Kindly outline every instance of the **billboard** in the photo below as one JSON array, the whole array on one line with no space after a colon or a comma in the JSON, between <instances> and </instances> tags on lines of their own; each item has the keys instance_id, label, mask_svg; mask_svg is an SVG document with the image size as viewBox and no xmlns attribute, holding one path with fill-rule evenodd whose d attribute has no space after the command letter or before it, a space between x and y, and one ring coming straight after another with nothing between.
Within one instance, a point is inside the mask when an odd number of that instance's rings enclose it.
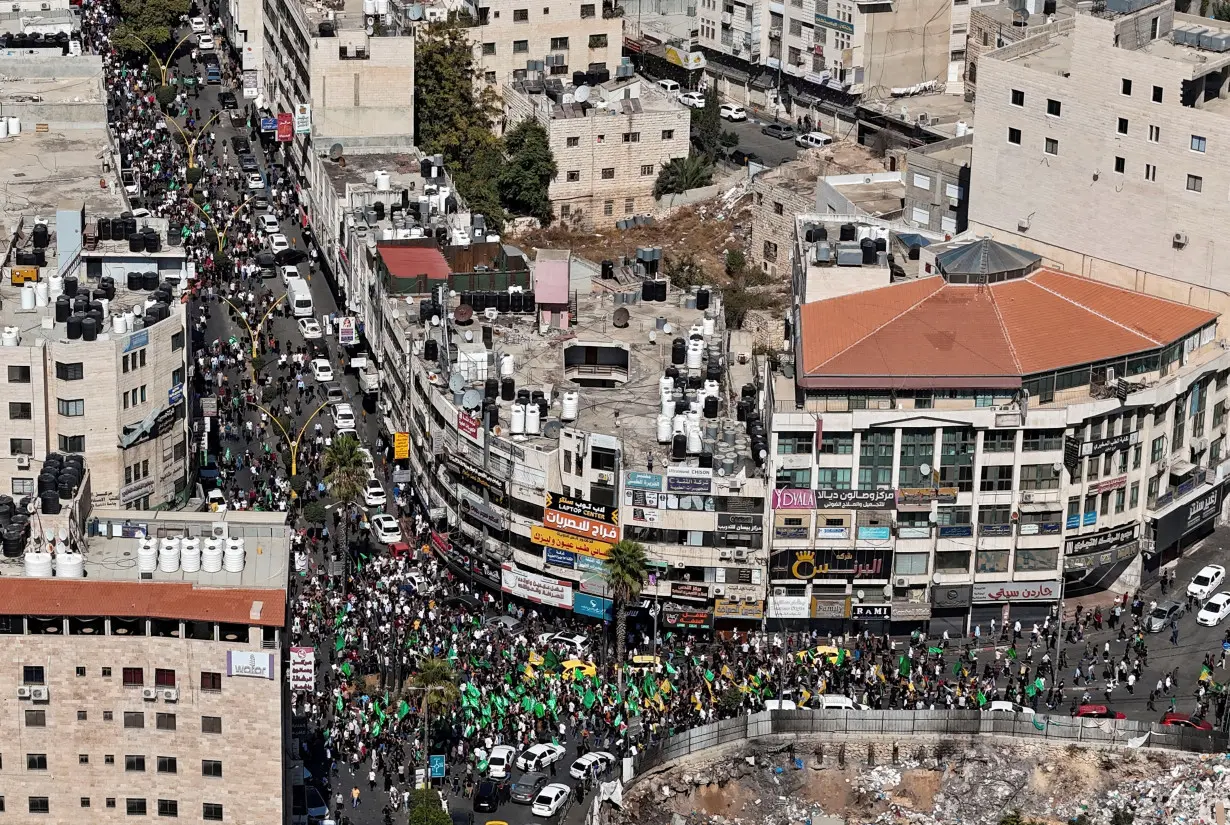
<instances>
[{"instance_id":1,"label":"billboard","mask_svg":"<svg viewBox=\"0 0 1230 825\"><path fill-rule=\"evenodd\" d=\"M528 571L522 570L509 562L501 565L501 587L504 592L533 602L571 610L573 606L573 590L571 582L552 578Z\"/></svg>"},{"instance_id":2,"label":"billboard","mask_svg":"<svg viewBox=\"0 0 1230 825\"><path fill-rule=\"evenodd\" d=\"M278 142L289 142L293 140L294 129L293 116L291 113L279 113L277 116L277 121L276 138Z\"/></svg>"},{"instance_id":3,"label":"billboard","mask_svg":"<svg viewBox=\"0 0 1230 825\"><path fill-rule=\"evenodd\" d=\"M534 524L531 528L531 541L536 544L555 549L602 559L606 557L610 548L609 544L593 540L586 537L568 534Z\"/></svg>"}]
</instances>

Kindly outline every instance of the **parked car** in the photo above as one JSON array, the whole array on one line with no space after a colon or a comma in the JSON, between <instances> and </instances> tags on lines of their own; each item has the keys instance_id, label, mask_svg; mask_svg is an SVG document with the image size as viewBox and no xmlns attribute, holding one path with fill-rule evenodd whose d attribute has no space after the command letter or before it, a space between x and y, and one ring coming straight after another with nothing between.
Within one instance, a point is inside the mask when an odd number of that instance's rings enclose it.
<instances>
[{"instance_id":1,"label":"parked car","mask_svg":"<svg viewBox=\"0 0 1230 825\"><path fill-rule=\"evenodd\" d=\"M1230 592L1222 591L1212 596L1202 607L1198 613L1196 619L1197 623L1204 626L1214 627L1220 624L1230 613Z\"/></svg>"},{"instance_id":2,"label":"parked car","mask_svg":"<svg viewBox=\"0 0 1230 825\"><path fill-rule=\"evenodd\" d=\"M377 506L384 506L387 502L387 494L378 480L368 478L364 491L364 501L366 505L370 507Z\"/></svg>"},{"instance_id":3,"label":"parked car","mask_svg":"<svg viewBox=\"0 0 1230 825\"><path fill-rule=\"evenodd\" d=\"M198 35L198 48L202 51L213 51L216 45L213 36L206 32Z\"/></svg>"},{"instance_id":4,"label":"parked car","mask_svg":"<svg viewBox=\"0 0 1230 825\"><path fill-rule=\"evenodd\" d=\"M814 131L809 133L799 134L795 139L795 145L803 148L819 148L833 143L833 138L822 132Z\"/></svg>"},{"instance_id":5,"label":"parked car","mask_svg":"<svg viewBox=\"0 0 1230 825\"><path fill-rule=\"evenodd\" d=\"M522 632L524 625L516 619L507 615L500 615L487 618L484 622L484 626L489 629L500 627L512 635L516 635ZM524 770L525 768L518 762L517 767Z\"/></svg>"},{"instance_id":6,"label":"parked car","mask_svg":"<svg viewBox=\"0 0 1230 825\"><path fill-rule=\"evenodd\" d=\"M734 122L743 121L747 121L747 112L743 107L732 104L722 104L719 109L719 116L724 119Z\"/></svg>"},{"instance_id":7,"label":"parked car","mask_svg":"<svg viewBox=\"0 0 1230 825\"><path fill-rule=\"evenodd\" d=\"M190 24L192 32L199 35L208 32L208 27L204 19L199 16L190 18Z\"/></svg>"},{"instance_id":8,"label":"parked car","mask_svg":"<svg viewBox=\"0 0 1230 825\"><path fill-rule=\"evenodd\" d=\"M477 812L492 812L496 810L499 802L498 791L498 784L490 779L479 782L474 794L473 808Z\"/></svg>"},{"instance_id":9,"label":"parked car","mask_svg":"<svg viewBox=\"0 0 1230 825\"><path fill-rule=\"evenodd\" d=\"M271 214L265 213L258 216L257 221L263 231L267 234L274 234L280 232L280 225L276 217Z\"/></svg>"},{"instance_id":10,"label":"parked car","mask_svg":"<svg viewBox=\"0 0 1230 825\"><path fill-rule=\"evenodd\" d=\"M248 172L255 172L259 171L259 164L255 157L250 154L242 154L239 159L241 171Z\"/></svg>"},{"instance_id":11,"label":"parked car","mask_svg":"<svg viewBox=\"0 0 1230 825\"><path fill-rule=\"evenodd\" d=\"M1160 725L1167 726L1183 727L1205 731L1213 731L1213 725L1208 720L1195 718L1189 714L1173 712L1166 712L1162 718Z\"/></svg>"},{"instance_id":12,"label":"parked car","mask_svg":"<svg viewBox=\"0 0 1230 825\"><path fill-rule=\"evenodd\" d=\"M679 93L680 87L676 81L668 79L661 79L657 81L657 85L670 96L674 96Z\"/></svg>"},{"instance_id":13,"label":"parked car","mask_svg":"<svg viewBox=\"0 0 1230 825\"><path fill-rule=\"evenodd\" d=\"M230 140L232 148L236 154L241 156L251 151L251 144L248 138L238 135L234 135Z\"/></svg>"},{"instance_id":14,"label":"parked car","mask_svg":"<svg viewBox=\"0 0 1230 825\"><path fill-rule=\"evenodd\" d=\"M332 416L335 426L339 429L353 429L355 425L355 417L353 409L350 404L346 403L335 404L332 410Z\"/></svg>"},{"instance_id":15,"label":"parked car","mask_svg":"<svg viewBox=\"0 0 1230 825\"><path fill-rule=\"evenodd\" d=\"M690 108L699 109L704 107L706 103L706 99L702 92L684 92L678 98L680 103Z\"/></svg>"},{"instance_id":16,"label":"parked car","mask_svg":"<svg viewBox=\"0 0 1230 825\"><path fill-rule=\"evenodd\" d=\"M250 191L265 190L265 181L259 172L251 172L246 174L246 183L247 187Z\"/></svg>"},{"instance_id":17,"label":"parked car","mask_svg":"<svg viewBox=\"0 0 1230 825\"><path fill-rule=\"evenodd\" d=\"M987 708L987 712L1008 713L1019 714L1027 716L1034 716L1035 712L1032 708L1009 701L992 701Z\"/></svg>"},{"instance_id":18,"label":"parked car","mask_svg":"<svg viewBox=\"0 0 1230 825\"><path fill-rule=\"evenodd\" d=\"M762 127L761 131L764 135L775 138L779 140L788 140L794 137L796 133L792 126L783 124L771 123Z\"/></svg>"},{"instance_id":19,"label":"parked car","mask_svg":"<svg viewBox=\"0 0 1230 825\"><path fill-rule=\"evenodd\" d=\"M1224 582L1226 575L1225 567L1213 563L1202 568L1193 579L1187 589L1187 595L1195 597L1202 600L1206 598Z\"/></svg>"},{"instance_id":20,"label":"parked car","mask_svg":"<svg viewBox=\"0 0 1230 825\"><path fill-rule=\"evenodd\" d=\"M587 655L590 647L588 638L583 634L572 632L550 632L539 635L538 640L539 644L548 647L567 647L570 653L579 656Z\"/></svg>"},{"instance_id":21,"label":"parked car","mask_svg":"<svg viewBox=\"0 0 1230 825\"><path fill-rule=\"evenodd\" d=\"M532 815L547 818L553 817L563 806L570 794L570 788L566 785L559 783L554 783L546 786L535 799L532 806Z\"/></svg>"},{"instance_id":22,"label":"parked car","mask_svg":"<svg viewBox=\"0 0 1230 825\"><path fill-rule=\"evenodd\" d=\"M403 537L398 522L393 516L383 513L372 516L370 520L371 528L371 536L378 544L392 544L402 541Z\"/></svg>"},{"instance_id":23,"label":"parked car","mask_svg":"<svg viewBox=\"0 0 1230 825\"><path fill-rule=\"evenodd\" d=\"M220 106L225 111L235 111L239 108L236 96L231 92L225 91L220 93L218 97Z\"/></svg>"},{"instance_id":24,"label":"parked car","mask_svg":"<svg viewBox=\"0 0 1230 825\"><path fill-rule=\"evenodd\" d=\"M569 770L569 775L574 779L580 780L590 773L596 767L600 775L615 761L614 755L604 751L592 751L580 757L573 762Z\"/></svg>"},{"instance_id":25,"label":"parked car","mask_svg":"<svg viewBox=\"0 0 1230 825\"><path fill-rule=\"evenodd\" d=\"M301 318L298 323L299 329L304 339L309 340L319 339L323 337L323 331L318 321L313 318Z\"/></svg>"},{"instance_id":26,"label":"parked car","mask_svg":"<svg viewBox=\"0 0 1230 825\"><path fill-rule=\"evenodd\" d=\"M487 760L489 773L492 778L503 779L508 777L512 767L512 762L516 754L515 748L508 745L498 745L492 748Z\"/></svg>"},{"instance_id":27,"label":"parked car","mask_svg":"<svg viewBox=\"0 0 1230 825\"><path fill-rule=\"evenodd\" d=\"M1126 714L1112 710L1104 705L1087 704L1079 706L1076 716L1087 718L1126 719Z\"/></svg>"},{"instance_id":28,"label":"parked car","mask_svg":"<svg viewBox=\"0 0 1230 825\"><path fill-rule=\"evenodd\" d=\"M276 254L289 249L290 247L289 241L285 235L281 233L271 235L267 237L271 251Z\"/></svg>"},{"instance_id":29,"label":"parked car","mask_svg":"<svg viewBox=\"0 0 1230 825\"><path fill-rule=\"evenodd\" d=\"M1167 600L1158 603L1146 618L1146 631L1153 633L1160 632L1168 627L1171 620L1177 618L1182 610L1182 605L1174 601Z\"/></svg>"},{"instance_id":30,"label":"parked car","mask_svg":"<svg viewBox=\"0 0 1230 825\"><path fill-rule=\"evenodd\" d=\"M528 771L537 771L547 767L561 759L566 751L564 747L551 743L541 743L529 747L517 757L515 765L518 769Z\"/></svg>"},{"instance_id":31,"label":"parked car","mask_svg":"<svg viewBox=\"0 0 1230 825\"><path fill-rule=\"evenodd\" d=\"M729 153L728 157L729 161L735 165L742 166L746 166L753 163L763 165L764 164L761 158L753 152L740 148L736 148Z\"/></svg>"},{"instance_id":32,"label":"parked car","mask_svg":"<svg viewBox=\"0 0 1230 825\"><path fill-rule=\"evenodd\" d=\"M326 359L321 358L310 361L310 366L313 374L313 378L318 382L325 383L333 380L333 373L331 363Z\"/></svg>"},{"instance_id":33,"label":"parked car","mask_svg":"<svg viewBox=\"0 0 1230 825\"><path fill-rule=\"evenodd\" d=\"M548 778L546 774L539 772L526 772L512 785L510 793L512 801L525 804L531 804L540 791L548 784Z\"/></svg>"}]
</instances>

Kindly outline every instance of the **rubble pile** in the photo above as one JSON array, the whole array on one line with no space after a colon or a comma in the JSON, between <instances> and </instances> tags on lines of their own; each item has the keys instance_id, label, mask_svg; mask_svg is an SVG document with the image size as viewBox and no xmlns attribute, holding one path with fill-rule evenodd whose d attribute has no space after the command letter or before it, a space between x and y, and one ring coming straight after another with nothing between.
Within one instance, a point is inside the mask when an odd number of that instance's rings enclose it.
<instances>
[{"instance_id":1,"label":"rubble pile","mask_svg":"<svg viewBox=\"0 0 1230 825\"><path fill-rule=\"evenodd\" d=\"M1028 742L989 742L958 746L951 742L923 746L828 742L807 747L748 742L739 750L724 749L636 781L626 794L623 811L616 811L610 825L953 825L996 825L1011 812L1046 825L1120 825L1225 825L1230 795L1230 755L1196 756L1162 751L1088 748Z\"/></svg>"}]
</instances>

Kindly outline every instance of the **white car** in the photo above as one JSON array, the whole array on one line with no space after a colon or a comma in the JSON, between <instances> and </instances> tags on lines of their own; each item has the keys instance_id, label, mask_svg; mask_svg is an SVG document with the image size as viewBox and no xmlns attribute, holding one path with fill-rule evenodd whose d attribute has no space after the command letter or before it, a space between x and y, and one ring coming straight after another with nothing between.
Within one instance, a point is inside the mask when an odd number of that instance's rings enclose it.
<instances>
[{"instance_id":1,"label":"white car","mask_svg":"<svg viewBox=\"0 0 1230 825\"><path fill-rule=\"evenodd\" d=\"M310 365L315 380L321 383L332 381L334 376L330 362L326 359L322 358L311 360Z\"/></svg>"},{"instance_id":2,"label":"white car","mask_svg":"<svg viewBox=\"0 0 1230 825\"><path fill-rule=\"evenodd\" d=\"M335 431L334 437L339 438L348 437L358 441L360 440L356 429L343 428ZM374 477L373 474L369 473L369 477Z\"/></svg>"},{"instance_id":3,"label":"white car","mask_svg":"<svg viewBox=\"0 0 1230 825\"><path fill-rule=\"evenodd\" d=\"M288 286L290 278L295 278L301 276L296 266L290 265L284 265L278 268L279 270L282 282L284 286Z\"/></svg>"},{"instance_id":4,"label":"white car","mask_svg":"<svg viewBox=\"0 0 1230 825\"><path fill-rule=\"evenodd\" d=\"M213 51L215 48L215 42L213 36L208 33L200 33L198 39L198 48L202 51Z\"/></svg>"},{"instance_id":5,"label":"white car","mask_svg":"<svg viewBox=\"0 0 1230 825\"><path fill-rule=\"evenodd\" d=\"M541 743L529 747L518 756L515 762L515 767L524 771L539 771L562 759L565 753L565 747L551 743Z\"/></svg>"},{"instance_id":6,"label":"white car","mask_svg":"<svg viewBox=\"0 0 1230 825\"><path fill-rule=\"evenodd\" d=\"M193 33L200 35L205 33L208 31L208 27L204 19L200 16L191 18L190 25Z\"/></svg>"},{"instance_id":7,"label":"white car","mask_svg":"<svg viewBox=\"0 0 1230 825\"><path fill-rule=\"evenodd\" d=\"M247 188L251 191L257 191L265 189L265 182L262 176L257 172L251 172L246 175Z\"/></svg>"},{"instance_id":8,"label":"white car","mask_svg":"<svg viewBox=\"0 0 1230 825\"><path fill-rule=\"evenodd\" d=\"M1188 596L1193 596L1202 600L1206 598L1222 584L1225 579L1226 571L1222 565L1211 565L1204 566L1196 575L1186 590Z\"/></svg>"},{"instance_id":9,"label":"white car","mask_svg":"<svg viewBox=\"0 0 1230 825\"><path fill-rule=\"evenodd\" d=\"M719 114L721 118L734 122L747 120L747 114L745 109L740 106L732 104L722 104L719 109Z\"/></svg>"},{"instance_id":10,"label":"white car","mask_svg":"<svg viewBox=\"0 0 1230 825\"><path fill-rule=\"evenodd\" d=\"M369 478L364 489L364 502L368 507L383 506L387 503L387 496L384 489L378 480Z\"/></svg>"},{"instance_id":11,"label":"white car","mask_svg":"<svg viewBox=\"0 0 1230 825\"><path fill-rule=\"evenodd\" d=\"M369 477L374 478L375 476L375 465L373 457L371 453L367 448L360 446L357 451L363 456L363 463Z\"/></svg>"},{"instance_id":12,"label":"white car","mask_svg":"<svg viewBox=\"0 0 1230 825\"><path fill-rule=\"evenodd\" d=\"M548 647L556 647L563 646L568 648L569 652L578 656L585 656L589 650L589 640L582 634L571 632L542 633L538 638L539 644Z\"/></svg>"},{"instance_id":13,"label":"white car","mask_svg":"<svg viewBox=\"0 0 1230 825\"><path fill-rule=\"evenodd\" d=\"M833 143L833 138L825 133L816 131L806 133L797 135L794 141L796 146L806 149L813 148L820 148Z\"/></svg>"},{"instance_id":14,"label":"white car","mask_svg":"<svg viewBox=\"0 0 1230 825\"><path fill-rule=\"evenodd\" d=\"M590 774L596 765L600 775L615 761L614 755L604 751L593 751L580 757L570 766L569 775L573 778L579 780Z\"/></svg>"},{"instance_id":15,"label":"white car","mask_svg":"<svg viewBox=\"0 0 1230 825\"><path fill-rule=\"evenodd\" d=\"M403 537L398 522L393 516L381 513L371 517L370 521L371 529L371 535L378 543L389 544L402 541Z\"/></svg>"},{"instance_id":16,"label":"white car","mask_svg":"<svg viewBox=\"0 0 1230 825\"><path fill-rule=\"evenodd\" d=\"M688 107L699 109L704 107L706 103L706 97L700 92L685 92L679 96L679 102Z\"/></svg>"},{"instance_id":17,"label":"white car","mask_svg":"<svg viewBox=\"0 0 1230 825\"><path fill-rule=\"evenodd\" d=\"M275 254L290 248L289 242L287 238L284 234L279 233L277 234L269 235L268 239L271 251Z\"/></svg>"},{"instance_id":18,"label":"white car","mask_svg":"<svg viewBox=\"0 0 1230 825\"><path fill-rule=\"evenodd\" d=\"M498 745L493 747L487 761L488 761L489 776L494 779L501 779L508 778L512 769L512 764L516 751L512 746L504 745Z\"/></svg>"},{"instance_id":19,"label":"white car","mask_svg":"<svg viewBox=\"0 0 1230 825\"><path fill-rule=\"evenodd\" d=\"M1204 626L1214 627L1220 624L1230 613L1230 592L1223 591L1212 596L1203 606L1198 613L1196 619L1197 623Z\"/></svg>"},{"instance_id":20,"label":"white car","mask_svg":"<svg viewBox=\"0 0 1230 825\"><path fill-rule=\"evenodd\" d=\"M353 429L355 426L355 417L353 409L350 404L342 403L334 406L332 410L332 416L335 426L339 429Z\"/></svg>"},{"instance_id":21,"label":"white car","mask_svg":"<svg viewBox=\"0 0 1230 825\"><path fill-rule=\"evenodd\" d=\"M568 798L570 793L569 787L559 783L552 783L545 787L534 800L531 810L533 816L548 818L553 817L560 809Z\"/></svg>"},{"instance_id":22,"label":"white car","mask_svg":"<svg viewBox=\"0 0 1230 825\"><path fill-rule=\"evenodd\" d=\"M992 701L988 708L988 712L1009 713L1020 714L1026 716L1034 716L1035 712L1032 708L1007 701Z\"/></svg>"},{"instance_id":23,"label":"white car","mask_svg":"<svg viewBox=\"0 0 1230 825\"><path fill-rule=\"evenodd\" d=\"M301 318L298 323L299 329L302 335L305 340L314 340L323 338L323 331L318 321L313 318Z\"/></svg>"},{"instance_id":24,"label":"white car","mask_svg":"<svg viewBox=\"0 0 1230 825\"><path fill-rule=\"evenodd\" d=\"M275 216L267 213L258 216L258 221L265 234L274 234L280 232L280 224Z\"/></svg>"}]
</instances>

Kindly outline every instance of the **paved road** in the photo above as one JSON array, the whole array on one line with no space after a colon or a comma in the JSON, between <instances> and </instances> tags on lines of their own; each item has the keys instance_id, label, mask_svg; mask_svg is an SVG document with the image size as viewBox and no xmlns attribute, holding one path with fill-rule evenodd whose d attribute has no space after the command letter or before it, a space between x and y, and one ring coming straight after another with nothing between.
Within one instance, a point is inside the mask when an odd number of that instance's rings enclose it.
<instances>
[{"instance_id":1,"label":"paved road","mask_svg":"<svg viewBox=\"0 0 1230 825\"><path fill-rule=\"evenodd\" d=\"M734 122L722 121L722 131L732 131L739 135L740 140L738 148L755 153L769 166L777 166L796 157L799 150L791 140L780 140L761 134L762 122L750 119L743 122Z\"/></svg>"}]
</instances>

